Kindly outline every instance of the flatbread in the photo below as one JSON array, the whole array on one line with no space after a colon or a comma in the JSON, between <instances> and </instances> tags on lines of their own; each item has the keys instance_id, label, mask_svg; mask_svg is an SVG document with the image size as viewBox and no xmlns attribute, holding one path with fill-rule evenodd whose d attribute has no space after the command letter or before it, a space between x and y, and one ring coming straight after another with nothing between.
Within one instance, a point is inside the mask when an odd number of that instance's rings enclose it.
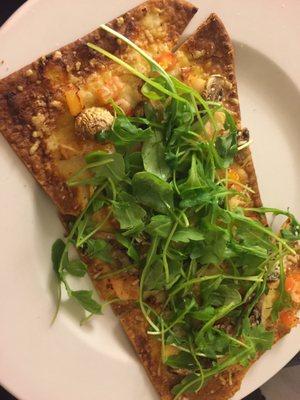
<instances>
[{"instance_id":1,"label":"flatbread","mask_svg":"<svg viewBox=\"0 0 300 400\"><path fill-rule=\"evenodd\" d=\"M90 268L89 272L95 286L104 299L112 299L116 297L124 301L112 305L115 314L119 316L123 328L131 342L158 393L162 400L172 400L171 390L183 377L172 369L165 366L161 360L161 344L146 333L149 328L141 311L136 302L139 294L138 281L138 274L123 274L109 279L97 280L97 277L101 274L110 272L110 267L99 260L90 260L84 257ZM177 62L173 69L177 75L183 73L179 78L186 78L188 84L190 75L195 76L198 80L203 79L205 83L212 74L219 74L225 77L231 85L224 93L224 104L232 112L237 123L240 127L240 112L237 97L237 89L234 62L234 53L231 41L221 20L213 13L182 46L176 52ZM230 398L239 389L247 368L239 366L234 367L220 374L212 379L196 394L185 394L184 399L193 399L206 400L208 395L211 400L224 400ZM248 184L255 192L250 203L258 207L261 203L254 167L249 149L244 149L236 161L241 168L245 169L248 177Z\"/></svg>"},{"instance_id":2,"label":"flatbread","mask_svg":"<svg viewBox=\"0 0 300 400\"><path fill-rule=\"evenodd\" d=\"M70 216L76 216L84 208L90 193L82 188L70 189L65 182L81 165L83 155L94 149L104 149L102 145L92 140L84 140L74 135L74 115L70 116L66 92L78 99L81 106L99 105L101 101L97 92L109 80L119 77L123 83L121 95L129 98L132 107L138 104L139 98L137 94L140 87L140 82L109 61L89 50L86 45L89 40L148 72L147 67L140 58L127 47L100 30L96 31L0 81L0 130L12 147L58 208L63 222L66 227ZM136 273L127 273L113 278L98 280L99 275L110 271L110 266L98 260L90 260L81 253L81 258L88 264L90 276L97 290L105 300L120 298L120 302L111 305L162 400L172 400L171 388L183 378L179 371L175 371L162 364L160 343L147 334L148 326L136 302L139 294L139 281ZM176 52L176 62L173 73L189 83L192 77L198 86L203 80L203 88L198 90L205 95L208 78L216 74L225 77L227 84L223 94L223 103L232 113L240 127L240 115L235 74L233 48L229 37L222 23L213 13ZM196 11L195 7L181 0L150 0L111 22L110 26L121 32L155 57L162 53L171 51L185 27ZM240 366L235 366L210 380L198 393L183 395L184 399L197 400L224 400L230 398L239 388L247 369ZM249 199L250 204L257 207L261 205L257 182L249 148L241 151L235 161L236 167L244 171L247 185L253 189ZM116 247L114 256L122 262L124 255ZM113 151L112 145L105 145L104 150ZM104 238L110 238L110 232L103 232Z\"/></svg>"}]
</instances>

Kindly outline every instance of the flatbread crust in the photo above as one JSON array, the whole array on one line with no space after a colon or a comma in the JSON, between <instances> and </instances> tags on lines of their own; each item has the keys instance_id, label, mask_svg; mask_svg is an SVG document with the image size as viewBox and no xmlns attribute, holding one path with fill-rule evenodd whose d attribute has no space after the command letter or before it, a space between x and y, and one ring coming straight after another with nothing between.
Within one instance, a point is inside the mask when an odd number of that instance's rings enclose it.
<instances>
[{"instance_id":1,"label":"flatbread crust","mask_svg":"<svg viewBox=\"0 0 300 400\"><path fill-rule=\"evenodd\" d=\"M140 82L127 75L107 59L89 49L85 43L91 42L133 63L140 63L139 59L134 57L134 52L121 42L101 29L97 30L53 53L43 57L0 81L0 131L29 170L53 201L61 213L66 214L77 215L85 205L89 195L83 188L69 188L66 184L67 175L72 173L72 162L64 163L66 160L79 158L83 154L97 148L103 148L93 140L82 140L74 135L74 117L70 116L66 100L66 92L71 91L84 105L99 105L98 91L92 92L90 86L95 87L97 81L100 91L104 76L106 81L123 74L124 91L136 87L136 93ZM198 9L184 0L149 0L112 21L109 25L119 31L155 56L161 52L172 50L183 31ZM111 147L104 147L105 150L110 151Z\"/></svg>"}]
</instances>

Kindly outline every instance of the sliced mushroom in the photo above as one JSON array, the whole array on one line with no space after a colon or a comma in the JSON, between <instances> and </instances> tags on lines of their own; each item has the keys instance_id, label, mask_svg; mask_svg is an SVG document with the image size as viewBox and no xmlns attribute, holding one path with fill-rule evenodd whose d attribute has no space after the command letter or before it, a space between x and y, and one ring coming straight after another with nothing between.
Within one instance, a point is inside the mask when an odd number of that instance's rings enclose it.
<instances>
[{"instance_id":1,"label":"sliced mushroom","mask_svg":"<svg viewBox=\"0 0 300 400\"><path fill-rule=\"evenodd\" d=\"M90 138L94 136L98 132L102 132L110 129L113 123L114 119L113 115L109 111L104 108L100 107L90 107L81 112L75 119L75 133L79 136L86 138Z\"/></svg>"},{"instance_id":2,"label":"sliced mushroom","mask_svg":"<svg viewBox=\"0 0 300 400\"><path fill-rule=\"evenodd\" d=\"M260 324L261 322L261 312L258 307L254 307L250 315L250 322L251 326L255 326Z\"/></svg>"},{"instance_id":3,"label":"sliced mushroom","mask_svg":"<svg viewBox=\"0 0 300 400\"><path fill-rule=\"evenodd\" d=\"M237 141L238 145L240 145L244 144L248 142L250 138L250 134L248 129L246 128L242 128L244 129L239 130L237 134Z\"/></svg>"},{"instance_id":4,"label":"sliced mushroom","mask_svg":"<svg viewBox=\"0 0 300 400\"><path fill-rule=\"evenodd\" d=\"M280 268L279 263L276 263L276 264L272 271L269 275L267 279L267 282L275 282L279 280L280 276Z\"/></svg>"},{"instance_id":5,"label":"sliced mushroom","mask_svg":"<svg viewBox=\"0 0 300 400\"><path fill-rule=\"evenodd\" d=\"M224 93L226 88L229 88L229 84L231 87L231 85L224 76L217 74L213 75L211 75L208 79L205 90L204 95L204 96L207 100L216 101L222 101L224 97Z\"/></svg>"}]
</instances>

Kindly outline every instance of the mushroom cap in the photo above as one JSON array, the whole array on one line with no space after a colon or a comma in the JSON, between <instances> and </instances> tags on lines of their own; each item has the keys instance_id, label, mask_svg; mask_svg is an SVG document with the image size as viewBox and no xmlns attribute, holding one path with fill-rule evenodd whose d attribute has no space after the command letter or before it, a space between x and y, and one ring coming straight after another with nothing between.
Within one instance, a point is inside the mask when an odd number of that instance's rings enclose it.
<instances>
[{"instance_id":1,"label":"mushroom cap","mask_svg":"<svg viewBox=\"0 0 300 400\"><path fill-rule=\"evenodd\" d=\"M82 137L90 137L95 135L96 133L105 131L111 128L113 123L114 119L113 115L106 109L102 107L91 107L84 110L76 117L75 122L75 130L76 134Z\"/></svg>"},{"instance_id":2,"label":"mushroom cap","mask_svg":"<svg viewBox=\"0 0 300 400\"><path fill-rule=\"evenodd\" d=\"M224 95L224 91L227 89L231 89L232 86L230 82L223 76L219 74L214 74L209 77L207 82L206 85L205 93L205 97L207 100L216 101L220 101L223 99Z\"/></svg>"}]
</instances>

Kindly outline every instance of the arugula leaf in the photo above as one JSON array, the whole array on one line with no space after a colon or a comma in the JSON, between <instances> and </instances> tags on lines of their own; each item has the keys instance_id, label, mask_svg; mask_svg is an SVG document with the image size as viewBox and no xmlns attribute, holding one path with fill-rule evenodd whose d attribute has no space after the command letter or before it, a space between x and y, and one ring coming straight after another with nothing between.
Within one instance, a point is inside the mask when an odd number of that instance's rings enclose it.
<instances>
[{"instance_id":1,"label":"arugula leaf","mask_svg":"<svg viewBox=\"0 0 300 400\"><path fill-rule=\"evenodd\" d=\"M144 280L144 289L147 291L155 290L159 290L163 288L165 284L165 280L164 267L161 259L159 259L155 262L154 262L148 270Z\"/></svg>"},{"instance_id":2,"label":"arugula leaf","mask_svg":"<svg viewBox=\"0 0 300 400\"><path fill-rule=\"evenodd\" d=\"M241 303L242 300L241 295L238 290L234 288L229 286L230 285L221 284L219 288L218 289L218 293L219 295L222 299L220 306L226 306L230 304L235 305Z\"/></svg>"},{"instance_id":3,"label":"arugula leaf","mask_svg":"<svg viewBox=\"0 0 300 400\"><path fill-rule=\"evenodd\" d=\"M104 205L105 204L104 200L96 198L95 198L93 202L91 203L90 208L91 208L93 213L95 213L101 209Z\"/></svg>"},{"instance_id":4,"label":"arugula leaf","mask_svg":"<svg viewBox=\"0 0 300 400\"><path fill-rule=\"evenodd\" d=\"M182 275L182 267L183 265L182 260L178 259L173 259L168 262L169 272L169 281L167 285L167 289L170 289L179 279Z\"/></svg>"},{"instance_id":5,"label":"arugula leaf","mask_svg":"<svg viewBox=\"0 0 300 400\"><path fill-rule=\"evenodd\" d=\"M236 254L245 253L248 255L252 255L256 256L260 258L267 258L268 256L268 250L265 248L260 246L254 245L256 246L248 246L239 244L232 241L230 244L230 247Z\"/></svg>"},{"instance_id":6,"label":"arugula leaf","mask_svg":"<svg viewBox=\"0 0 300 400\"><path fill-rule=\"evenodd\" d=\"M96 177L104 178L110 178L114 181L119 181L125 178L125 165L123 157L120 153L109 154L100 150L98 150L93 152L86 155L84 160L87 162L89 169Z\"/></svg>"},{"instance_id":7,"label":"arugula leaf","mask_svg":"<svg viewBox=\"0 0 300 400\"><path fill-rule=\"evenodd\" d=\"M130 120L127 116L123 115L118 115L115 119L113 126L111 130L106 132L100 132L96 134L96 138L98 141L109 140L113 142L117 146L128 146L137 143L141 142L147 139L153 134L152 130L149 126L145 129L138 127L133 123Z\"/></svg>"},{"instance_id":8,"label":"arugula leaf","mask_svg":"<svg viewBox=\"0 0 300 400\"><path fill-rule=\"evenodd\" d=\"M68 273L74 276L81 277L82 277L86 274L87 270L87 265L80 260L76 259L78 260L73 260L66 264L65 268Z\"/></svg>"},{"instance_id":9,"label":"arugula leaf","mask_svg":"<svg viewBox=\"0 0 300 400\"><path fill-rule=\"evenodd\" d=\"M243 335L247 341L251 341L257 353L258 352L262 352L271 348L273 344L274 340L274 332L270 331L266 331L264 327L261 325L256 325L258 326L254 326L249 329L243 331Z\"/></svg>"},{"instance_id":10,"label":"arugula leaf","mask_svg":"<svg viewBox=\"0 0 300 400\"><path fill-rule=\"evenodd\" d=\"M198 309L198 310L191 313L190 312L191 317L192 317L197 320L206 322L207 321L208 321L215 316L216 312L215 308L209 305L208 306L202 307Z\"/></svg>"},{"instance_id":11,"label":"arugula leaf","mask_svg":"<svg viewBox=\"0 0 300 400\"><path fill-rule=\"evenodd\" d=\"M159 122L159 115L158 110L150 103L152 102L144 102L144 113L147 120L151 121L156 123Z\"/></svg>"},{"instance_id":12,"label":"arugula leaf","mask_svg":"<svg viewBox=\"0 0 300 400\"><path fill-rule=\"evenodd\" d=\"M172 226L173 223L171 218L165 215L161 215L159 214L152 217L150 222L146 228L146 230L149 234L153 236L158 235L158 236L166 239L169 236Z\"/></svg>"},{"instance_id":13,"label":"arugula leaf","mask_svg":"<svg viewBox=\"0 0 300 400\"><path fill-rule=\"evenodd\" d=\"M201 188L206 185L206 184L203 178L204 173L202 164L200 162L197 158L195 154L192 154L191 165L188 173L188 177L186 181L180 185L180 191L183 192L190 189Z\"/></svg>"},{"instance_id":14,"label":"arugula leaf","mask_svg":"<svg viewBox=\"0 0 300 400\"><path fill-rule=\"evenodd\" d=\"M173 355L169 356L164 363L170 367L177 369L184 369L193 370L197 369L197 365L196 365L194 357L189 353L181 351L180 353Z\"/></svg>"},{"instance_id":15,"label":"arugula leaf","mask_svg":"<svg viewBox=\"0 0 300 400\"><path fill-rule=\"evenodd\" d=\"M182 199L179 204L181 208L189 208L199 206L203 206L207 205L212 204L217 201L223 201L227 195L233 193L233 191L229 190L220 186L216 186L212 188L209 187L195 188L184 191L181 195Z\"/></svg>"},{"instance_id":16,"label":"arugula leaf","mask_svg":"<svg viewBox=\"0 0 300 400\"><path fill-rule=\"evenodd\" d=\"M215 331L211 330L201 335L196 338L197 347L197 351L204 353L208 358L215 359L217 355L224 355L229 350L230 340L226 337Z\"/></svg>"},{"instance_id":17,"label":"arugula leaf","mask_svg":"<svg viewBox=\"0 0 300 400\"><path fill-rule=\"evenodd\" d=\"M51 256L53 267L54 270L56 274L58 274L61 261L62 258L66 248L66 246L65 242L61 239L57 239L52 245Z\"/></svg>"},{"instance_id":18,"label":"arugula leaf","mask_svg":"<svg viewBox=\"0 0 300 400\"><path fill-rule=\"evenodd\" d=\"M142 87L141 90L142 94L147 98L154 101L162 100L166 100L167 97L165 93L163 93L159 90L151 85L147 82L145 82ZM155 82L163 86L165 86L165 81L164 77L160 76L158 76L154 78L151 78L151 82Z\"/></svg>"},{"instance_id":19,"label":"arugula leaf","mask_svg":"<svg viewBox=\"0 0 300 400\"><path fill-rule=\"evenodd\" d=\"M92 298L93 292L88 290L79 290L77 291L72 291L71 294L73 298L75 298L84 309L93 314L98 314L98 315L102 314L102 306L98 303Z\"/></svg>"},{"instance_id":20,"label":"arugula leaf","mask_svg":"<svg viewBox=\"0 0 300 400\"><path fill-rule=\"evenodd\" d=\"M166 181L171 175L171 171L165 159L165 147L163 141L162 134L157 131L156 130L148 140L144 142L142 150L142 157L145 171L147 171L157 176L161 179Z\"/></svg>"},{"instance_id":21,"label":"arugula leaf","mask_svg":"<svg viewBox=\"0 0 300 400\"><path fill-rule=\"evenodd\" d=\"M215 142L215 147L216 151L215 156L215 163L218 168L228 168L232 164L234 157L238 150L237 139L237 129L234 121L230 113L226 109L224 111L226 118L224 126L225 130L229 130L228 136L218 136Z\"/></svg>"},{"instance_id":22,"label":"arugula leaf","mask_svg":"<svg viewBox=\"0 0 300 400\"><path fill-rule=\"evenodd\" d=\"M142 204L160 213L166 214L173 209L174 205L173 200L173 193L172 186L168 183L160 179L156 176L148 172L140 172L135 174L132 180L132 185L133 193L137 200Z\"/></svg>"},{"instance_id":23,"label":"arugula leaf","mask_svg":"<svg viewBox=\"0 0 300 400\"><path fill-rule=\"evenodd\" d=\"M285 291L285 285L286 275L283 260L281 257L280 262L280 273L279 292L279 296L275 301L273 304L271 314L271 319L274 321L278 319L279 312L283 310L284 308L288 308L291 307L292 303L291 299L290 294Z\"/></svg>"},{"instance_id":24,"label":"arugula leaf","mask_svg":"<svg viewBox=\"0 0 300 400\"><path fill-rule=\"evenodd\" d=\"M104 240L102 239L91 239L93 238L86 240L86 252L88 257L94 259L99 259L105 262L111 263L112 262L111 251L111 245Z\"/></svg>"},{"instance_id":25,"label":"arugula leaf","mask_svg":"<svg viewBox=\"0 0 300 400\"><path fill-rule=\"evenodd\" d=\"M125 155L124 160L125 162L126 172L128 172L131 177L135 174L135 173L140 172L144 169L143 165L143 161L142 157L141 152L132 152L134 153L126 154Z\"/></svg>"},{"instance_id":26,"label":"arugula leaf","mask_svg":"<svg viewBox=\"0 0 300 400\"><path fill-rule=\"evenodd\" d=\"M290 228L288 229L282 229L281 232L281 236L285 239L289 241L296 241L300 240L300 234L298 226L297 229L294 229L292 225L288 227Z\"/></svg>"},{"instance_id":27,"label":"arugula leaf","mask_svg":"<svg viewBox=\"0 0 300 400\"><path fill-rule=\"evenodd\" d=\"M125 192L118 193L118 200L112 202L113 206L113 211L115 218L119 221L121 230L131 230L131 232L138 230L143 226L143 220L146 215L145 210L140 206L135 203L134 197L129 194Z\"/></svg>"},{"instance_id":28,"label":"arugula leaf","mask_svg":"<svg viewBox=\"0 0 300 400\"><path fill-rule=\"evenodd\" d=\"M223 279L222 277L218 277L214 279L207 282L204 282L200 284L200 294L203 300L204 304L211 305L210 302L211 297L213 292L215 292L220 286Z\"/></svg>"},{"instance_id":29,"label":"arugula leaf","mask_svg":"<svg viewBox=\"0 0 300 400\"><path fill-rule=\"evenodd\" d=\"M171 391L173 395L179 396L180 394L187 393L193 393L198 391L201 387L203 383L203 381L199 375L195 374L190 374L183 378L181 382L173 387Z\"/></svg>"},{"instance_id":30,"label":"arugula leaf","mask_svg":"<svg viewBox=\"0 0 300 400\"><path fill-rule=\"evenodd\" d=\"M242 338L243 336L245 343L248 347L249 351L242 363L242 365L247 365L249 360L255 358L257 354L265 351L271 348L274 342L274 331L266 331L263 325L250 326L249 319L245 319L243 322Z\"/></svg>"},{"instance_id":31,"label":"arugula leaf","mask_svg":"<svg viewBox=\"0 0 300 400\"><path fill-rule=\"evenodd\" d=\"M176 230L176 231L172 237L172 241L185 243L189 243L191 241L200 241L204 240L205 237L203 233L197 229L192 227L187 227L189 228L183 228Z\"/></svg>"},{"instance_id":32,"label":"arugula leaf","mask_svg":"<svg viewBox=\"0 0 300 400\"><path fill-rule=\"evenodd\" d=\"M138 252L131 241L126 237L125 237L121 234L116 233L116 240L123 246L127 249L127 253L129 257L137 263L139 263L140 259Z\"/></svg>"},{"instance_id":33,"label":"arugula leaf","mask_svg":"<svg viewBox=\"0 0 300 400\"><path fill-rule=\"evenodd\" d=\"M220 263L225 259L226 255L226 247L229 236L227 231L217 226L210 224L206 223L201 230L203 233L206 229L205 240L199 243L192 243L191 248L191 258L196 259L202 264L214 264L216 265Z\"/></svg>"},{"instance_id":34,"label":"arugula leaf","mask_svg":"<svg viewBox=\"0 0 300 400\"><path fill-rule=\"evenodd\" d=\"M230 133L226 136L218 136L216 140L215 145L217 152L216 161L215 159L216 165L220 168L227 168L232 164L234 157L237 152L237 137L235 131L234 133Z\"/></svg>"}]
</instances>

